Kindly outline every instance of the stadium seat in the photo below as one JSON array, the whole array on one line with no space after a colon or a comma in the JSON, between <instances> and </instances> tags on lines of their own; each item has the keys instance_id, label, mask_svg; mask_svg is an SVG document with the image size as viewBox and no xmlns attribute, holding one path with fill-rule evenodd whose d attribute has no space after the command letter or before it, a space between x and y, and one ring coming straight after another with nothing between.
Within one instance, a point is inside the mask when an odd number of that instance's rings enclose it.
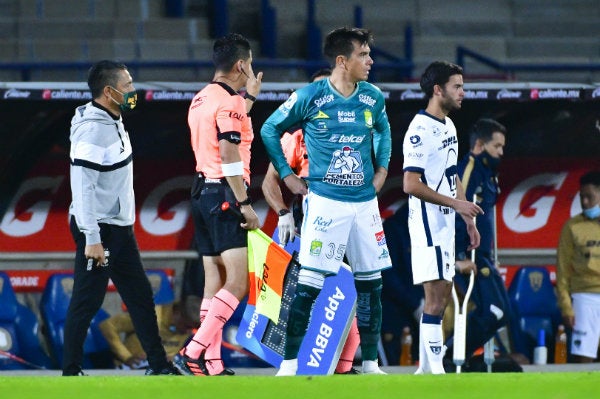
<instances>
[{"instance_id":1,"label":"stadium seat","mask_svg":"<svg viewBox=\"0 0 600 399\"><path fill-rule=\"evenodd\" d=\"M45 368L50 366L50 360L41 347L38 335L39 323L34 313L28 308L18 302L9 277L6 273L0 271L0 350L16 357L12 359L6 355L0 354L0 370L17 369L26 369L33 368L25 364L25 362Z\"/></svg>"},{"instance_id":2,"label":"stadium seat","mask_svg":"<svg viewBox=\"0 0 600 399\"><path fill-rule=\"evenodd\" d=\"M64 343L64 326L73 286L73 273L58 273L51 276L48 280L41 299L40 310L44 323L45 331L56 369L62 367L62 355ZM82 365L84 369L99 368L110 368L114 367L109 347L98 326L100 322L109 317L108 313L101 308L91 322L84 344L84 359Z\"/></svg>"},{"instance_id":3,"label":"stadium seat","mask_svg":"<svg viewBox=\"0 0 600 399\"><path fill-rule=\"evenodd\" d=\"M154 269L152 270L146 270L146 273L151 284L154 297L155 305L164 305L169 304L174 302L175 298L174 292L168 277L166 273L162 270L158 269Z\"/></svg>"},{"instance_id":4,"label":"stadium seat","mask_svg":"<svg viewBox=\"0 0 600 399\"><path fill-rule=\"evenodd\" d=\"M557 304L557 298L547 268L541 267L525 266L518 270L508 290L509 296L518 328L514 329L518 334L512 337L515 350L524 354L533 361L533 351L537 343L540 330L544 331L546 344L549 352L548 358L552 359L553 345L547 345L554 340L554 333L560 323L561 317Z\"/></svg>"}]
</instances>

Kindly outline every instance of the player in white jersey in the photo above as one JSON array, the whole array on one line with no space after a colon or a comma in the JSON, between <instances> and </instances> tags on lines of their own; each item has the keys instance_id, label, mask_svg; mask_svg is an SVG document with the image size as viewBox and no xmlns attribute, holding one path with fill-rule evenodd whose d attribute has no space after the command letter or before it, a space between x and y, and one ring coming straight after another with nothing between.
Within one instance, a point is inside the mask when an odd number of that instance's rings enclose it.
<instances>
[{"instance_id":1,"label":"player in white jersey","mask_svg":"<svg viewBox=\"0 0 600 399\"><path fill-rule=\"evenodd\" d=\"M483 212L479 206L466 200L460 180L457 174L457 156L458 144L455 125L447 116L451 111L460 109L464 95L462 67L446 62L436 61L429 65L421 77L420 85L429 100L426 109L419 112L410 124L403 143L404 166L403 188L409 196L409 228L411 239L411 250L413 278L415 284L424 284L425 302L421 321L419 346L420 366L416 373L444 374L442 317L450 295L454 273L454 255L455 211L465 219L471 243L470 249L479 247L480 237L473 220L476 215Z\"/></svg>"}]
</instances>

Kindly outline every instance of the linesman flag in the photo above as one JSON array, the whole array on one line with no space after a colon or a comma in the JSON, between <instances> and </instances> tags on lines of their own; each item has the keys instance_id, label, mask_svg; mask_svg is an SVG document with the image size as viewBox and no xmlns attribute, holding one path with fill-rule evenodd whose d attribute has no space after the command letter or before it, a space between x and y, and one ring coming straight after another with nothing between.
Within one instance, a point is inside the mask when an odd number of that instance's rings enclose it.
<instances>
[{"instance_id":1,"label":"linesman flag","mask_svg":"<svg viewBox=\"0 0 600 399\"><path fill-rule=\"evenodd\" d=\"M248 305L255 305L256 312L267 317L276 324L278 323L283 292L284 279L287 267L292 258L290 254L273 241L272 239L259 229L255 229L248 232L248 263L250 286L248 300Z\"/></svg>"}]
</instances>

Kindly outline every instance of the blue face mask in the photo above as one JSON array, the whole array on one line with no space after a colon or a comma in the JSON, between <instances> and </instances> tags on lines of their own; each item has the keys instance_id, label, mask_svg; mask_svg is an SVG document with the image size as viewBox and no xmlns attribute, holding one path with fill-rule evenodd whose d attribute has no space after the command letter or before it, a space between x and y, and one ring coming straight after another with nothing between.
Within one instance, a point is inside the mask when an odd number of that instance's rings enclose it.
<instances>
[{"instance_id":1,"label":"blue face mask","mask_svg":"<svg viewBox=\"0 0 600 399\"><path fill-rule=\"evenodd\" d=\"M583 210L583 213L587 218L592 219L596 219L600 217L600 205L596 205L590 208Z\"/></svg>"}]
</instances>

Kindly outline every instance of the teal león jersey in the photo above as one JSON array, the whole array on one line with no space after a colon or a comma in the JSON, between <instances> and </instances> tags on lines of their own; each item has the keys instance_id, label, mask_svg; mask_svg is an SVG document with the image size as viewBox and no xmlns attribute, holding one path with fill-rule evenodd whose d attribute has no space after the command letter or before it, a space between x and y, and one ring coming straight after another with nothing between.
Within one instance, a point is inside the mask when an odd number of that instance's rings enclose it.
<instances>
[{"instance_id":1,"label":"teal le\u00f3n jersey","mask_svg":"<svg viewBox=\"0 0 600 399\"><path fill-rule=\"evenodd\" d=\"M382 92L375 86L367 82L359 82L353 94L348 97L341 96L333 87L327 78L308 85L296 91L267 119L260 132L271 160L282 179L293 172L285 160L280 142L281 133L294 126L302 126L309 160L309 173L307 179L310 190L321 196L335 200L351 202L362 202L374 198L376 193L372 182L375 168L381 167L388 168L391 152L391 135Z\"/></svg>"}]
</instances>

